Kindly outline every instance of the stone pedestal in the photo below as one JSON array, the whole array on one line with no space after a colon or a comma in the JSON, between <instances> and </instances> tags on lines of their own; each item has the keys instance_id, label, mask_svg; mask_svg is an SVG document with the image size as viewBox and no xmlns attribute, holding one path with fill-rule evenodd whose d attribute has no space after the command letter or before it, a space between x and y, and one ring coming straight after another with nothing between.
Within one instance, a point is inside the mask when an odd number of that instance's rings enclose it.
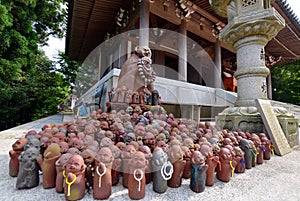
<instances>
[{"instance_id":1,"label":"stone pedestal","mask_svg":"<svg viewBox=\"0 0 300 201\"><path fill-rule=\"evenodd\" d=\"M262 133L262 132L267 134L267 132L262 119L256 107L232 107L226 109L216 117L216 124L219 128L223 129L236 130L249 131L252 133ZM299 139L298 120L292 114L288 113L286 109L281 107L273 107L274 112L285 135L289 143L290 147L293 147L299 144Z\"/></svg>"}]
</instances>

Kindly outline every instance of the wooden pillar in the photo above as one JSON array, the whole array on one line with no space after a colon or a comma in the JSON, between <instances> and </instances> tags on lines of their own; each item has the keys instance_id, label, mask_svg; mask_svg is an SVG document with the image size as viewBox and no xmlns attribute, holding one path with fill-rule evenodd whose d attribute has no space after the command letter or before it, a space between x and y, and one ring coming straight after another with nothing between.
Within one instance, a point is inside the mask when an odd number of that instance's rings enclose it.
<instances>
[{"instance_id":1,"label":"wooden pillar","mask_svg":"<svg viewBox=\"0 0 300 201\"><path fill-rule=\"evenodd\" d=\"M187 23L185 19L182 19L179 28L179 32L180 34L178 40L178 55L178 80L185 81L187 81L187 36L186 38L187 32L186 23Z\"/></svg>"},{"instance_id":2,"label":"wooden pillar","mask_svg":"<svg viewBox=\"0 0 300 201\"><path fill-rule=\"evenodd\" d=\"M147 0L143 0L140 7L140 16L139 25L140 31L139 46L148 46L149 48L149 22L150 8L149 1Z\"/></svg>"},{"instance_id":3,"label":"wooden pillar","mask_svg":"<svg viewBox=\"0 0 300 201\"><path fill-rule=\"evenodd\" d=\"M217 39L216 43L214 45L214 60L215 66L213 72L213 80L214 78L213 87L216 88L221 88L222 86L222 82L221 75L222 71L221 66L221 50L220 41Z\"/></svg>"}]
</instances>

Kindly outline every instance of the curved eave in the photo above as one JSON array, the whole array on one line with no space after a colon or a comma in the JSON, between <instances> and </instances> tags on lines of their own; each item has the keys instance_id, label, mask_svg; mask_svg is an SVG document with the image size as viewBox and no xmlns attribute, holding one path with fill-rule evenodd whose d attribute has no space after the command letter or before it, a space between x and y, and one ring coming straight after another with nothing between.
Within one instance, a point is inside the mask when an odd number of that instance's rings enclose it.
<instances>
[{"instance_id":1,"label":"curved eave","mask_svg":"<svg viewBox=\"0 0 300 201\"><path fill-rule=\"evenodd\" d=\"M132 1L112 0L69 0L68 11L68 23L66 41L66 46L65 53L72 59L80 62L84 60L92 50L98 46L103 40L106 33L108 32L112 33L115 28L115 17L121 6L122 7L128 7ZM300 58L300 31L299 21L284 0L276 0L272 5L283 17L286 22L285 28L280 31L277 36L268 43L266 47L266 54L276 57L282 57L281 62L287 62L296 60ZM226 19L218 16L211 9L208 0L204 1L202 0L192 0L201 10L197 12L205 11L205 15L209 15L210 19L215 24L214 19L226 23Z\"/></svg>"}]
</instances>

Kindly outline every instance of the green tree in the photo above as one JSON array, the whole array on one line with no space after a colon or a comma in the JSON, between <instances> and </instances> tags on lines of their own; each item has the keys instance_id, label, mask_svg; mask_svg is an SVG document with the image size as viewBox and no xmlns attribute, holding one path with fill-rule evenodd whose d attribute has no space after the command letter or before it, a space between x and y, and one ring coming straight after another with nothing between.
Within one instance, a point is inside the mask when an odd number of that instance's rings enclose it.
<instances>
[{"instance_id":1,"label":"green tree","mask_svg":"<svg viewBox=\"0 0 300 201\"><path fill-rule=\"evenodd\" d=\"M283 102L291 103L293 104L300 105L300 60L296 60L296 61L290 63L272 67L271 70L272 81L273 95L273 99L276 100Z\"/></svg>"},{"instance_id":2,"label":"green tree","mask_svg":"<svg viewBox=\"0 0 300 201\"><path fill-rule=\"evenodd\" d=\"M1 43L0 50L0 100L1 108L0 113L1 117L0 122L0 130L21 124L46 115L54 114L57 109L57 105L61 99L67 98L69 87L62 74L55 72L55 64L47 59L43 53L39 50L39 46L47 45L48 37L51 35L58 37L62 37L65 32L65 18L66 10L61 6L66 0L9 0L1 0L0 5L0 39Z\"/></svg>"}]
</instances>

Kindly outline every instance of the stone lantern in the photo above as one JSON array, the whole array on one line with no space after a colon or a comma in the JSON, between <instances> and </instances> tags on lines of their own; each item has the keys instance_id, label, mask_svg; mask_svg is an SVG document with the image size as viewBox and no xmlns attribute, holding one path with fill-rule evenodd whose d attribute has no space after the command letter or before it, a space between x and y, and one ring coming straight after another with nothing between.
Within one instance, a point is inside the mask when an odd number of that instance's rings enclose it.
<instances>
[{"instance_id":1,"label":"stone lantern","mask_svg":"<svg viewBox=\"0 0 300 201\"><path fill-rule=\"evenodd\" d=\"M271 6L272 0L210 0L211 7L218 15L228 18L228 23L220 33L219 37L222 42L236 51L237 59L237 70L234 74L238 82L237 99L234 107L227 108L216 117L216 123L219 127L234 130L240 129L258 133L264 131L264 125L256 104L257 99L267 100L267 89L266 78L269 73L269 69L265 65L265 59L264 48L267 43L278 34L279 31L284 28L285 24L283 17ZM274 112L280 123L291 146L298 144L298 122L285 108L273 107ZM288 126L290 123L294 125L296 129L289 130Z\"/></svg>"}]
</instances>

